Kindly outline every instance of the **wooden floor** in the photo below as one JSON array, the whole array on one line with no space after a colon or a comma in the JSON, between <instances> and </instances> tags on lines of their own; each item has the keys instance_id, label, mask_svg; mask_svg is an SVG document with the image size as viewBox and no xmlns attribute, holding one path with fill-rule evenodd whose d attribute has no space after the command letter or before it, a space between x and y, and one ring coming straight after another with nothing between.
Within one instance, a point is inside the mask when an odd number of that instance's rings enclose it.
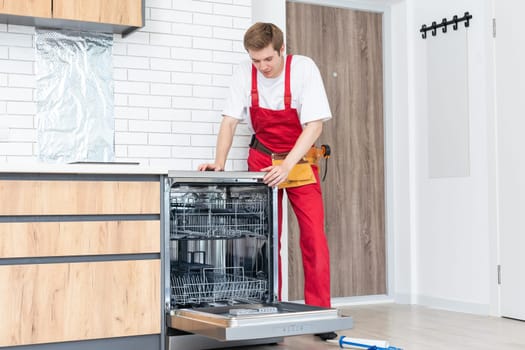
<instances>
[{"instance_id":1,"label":"wooden floor","mask_svg":"<svg viewBox=\"0 0 525 350\"><path fill-rule=\"evenodd\" d=\"M391 345L407 350L453 350L525 350L525 322L497 317L475 315L438 310L418 306L391 304L374 305L347 307L341 308L345 314L352 315L354 322L354 329L339 331L338 334L356 338L387 340ZM282 344L261 346L243 347L237 349L268 350L307 350L338 349L338 346L326 343L311 335L305 336L288 337Z\"/></svg>"}]
</instances>

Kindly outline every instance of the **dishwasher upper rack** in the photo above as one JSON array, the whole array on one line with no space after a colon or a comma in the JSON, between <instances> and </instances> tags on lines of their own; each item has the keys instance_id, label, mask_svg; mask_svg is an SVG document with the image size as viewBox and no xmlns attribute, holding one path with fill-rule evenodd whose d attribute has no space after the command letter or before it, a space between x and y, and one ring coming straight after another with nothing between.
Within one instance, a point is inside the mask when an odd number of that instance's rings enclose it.
<instances>
[{"instance_id":1,"label":"dishwasher upper rack","mask_svg":"<svg viewBox=\"0 0 525 350\"><path fill-rule=\"evenodd\" d=\"M267 202L264 198L253 197L247 198L232 198L226 199L219 196L215 197L198 198L194 194L190 193L186 195L170 198L170 239L218 239L237 238L245 236L254 236L267 237L269 230L267 207Z\"/></svg>"},{"instance_id":2,"label":"dishwasher upper rack","mask_svg":"<svg viewBox=\"0 0 525 350\"><path fill-rule=\"evenodd\" d=\"M259 302L263 300L267 294L267 280L247 277L244 274L243 268L237 267L235 268L204 268L201 273L185 274L183 275L171 274L172 304L186 305L195 304L224 302L230 304L241 302Z\"/></svg>"}]
</instances>

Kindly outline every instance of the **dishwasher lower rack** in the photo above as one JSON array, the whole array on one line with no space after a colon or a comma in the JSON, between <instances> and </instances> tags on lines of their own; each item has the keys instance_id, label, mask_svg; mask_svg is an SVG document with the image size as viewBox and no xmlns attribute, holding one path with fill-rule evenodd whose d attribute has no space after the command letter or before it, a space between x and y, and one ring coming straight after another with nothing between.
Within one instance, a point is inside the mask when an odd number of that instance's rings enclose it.
<instances>
[{"instance_id":1,"label":"dishwasher lower rack","mask_svg":"<svg viewBox=\"0 0 525 350\"><path fill-rule=\"evenodd\" d=\"M230 305L242 302L259 302L264 299L268 292L267 280L263 279L253 278L244 276L244 272L242 268L203 268L201 273L181 274L172 273L171 278L172 300L172 305L207 304L221 303Z\"/></svg>"}]
</instances>

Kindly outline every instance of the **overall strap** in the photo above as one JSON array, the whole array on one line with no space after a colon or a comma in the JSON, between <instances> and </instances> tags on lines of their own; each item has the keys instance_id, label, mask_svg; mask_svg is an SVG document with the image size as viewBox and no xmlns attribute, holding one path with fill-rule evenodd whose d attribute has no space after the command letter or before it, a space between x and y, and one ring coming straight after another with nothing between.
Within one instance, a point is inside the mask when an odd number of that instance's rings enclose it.
<instances>
[{"instance_id":1,"label":"overall strap","mask_svg":"<svg viewBox=\"0 0 525 350\"><path fill-rule=\"evenodd\" d=\"M256 67L252 64L252 80L251 93L251 97L252 107L259 107L259 97L257 87L257 71Z\"/></svg>"},{"instance_id":2,"label":"overall strap","mask_svg":"<svg viewBox=\"0 0 525 350\"><path fill-rule=\"evenodd\" d=\"M290 81L291 69L292 55L288 55L286 58L285 86L284 97L284 101L285 109L291 108L291 94ZM252 76L251 97L252 107L259 107L259 98L257 86L257 70L253 64L252 67Z\"/></svg>"},{"instance_id":3,"label":"overall strap","mask_svg":"<svg viewBox=\"0 0 525 350\"><path fill-rule=\"evenodd\" d=\"M286 65L285 80L285 84L284 101L285 109L290 109L291 107L291 92L290 83L291 67L292 55L288 55L286 58Z\"/></svg>"}]
</instances>

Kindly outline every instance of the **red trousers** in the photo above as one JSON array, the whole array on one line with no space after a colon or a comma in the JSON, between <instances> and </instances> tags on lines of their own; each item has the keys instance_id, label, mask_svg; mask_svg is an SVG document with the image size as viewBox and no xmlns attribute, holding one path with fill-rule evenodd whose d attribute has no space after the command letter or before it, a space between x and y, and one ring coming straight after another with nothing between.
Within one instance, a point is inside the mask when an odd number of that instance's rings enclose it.
<instances>
[{"instance_id":1,"label":"red trousers","mask_svg":"<svg viewBox=\"0 0 525 350\"><path fill-rule=\"evenodd\" d=\"M322 194L317 166L312 166L318 183L286 189L287 195L298 221L300 232L300 246L302 255L304 274L304 298L306 304L325 307L330 307L330 260L328 246L324 229L324 212ZM250 171L259 171L263 168L271 165L271 156L250 148L248 160L248 167ZM282 276L281 251L282 213L283 191L282 189L278 191L278 228L279 242L278 247L279 251L278 278L279 283L278 290L280 300L281 296Z\"/></svg>"}]
</instances>

